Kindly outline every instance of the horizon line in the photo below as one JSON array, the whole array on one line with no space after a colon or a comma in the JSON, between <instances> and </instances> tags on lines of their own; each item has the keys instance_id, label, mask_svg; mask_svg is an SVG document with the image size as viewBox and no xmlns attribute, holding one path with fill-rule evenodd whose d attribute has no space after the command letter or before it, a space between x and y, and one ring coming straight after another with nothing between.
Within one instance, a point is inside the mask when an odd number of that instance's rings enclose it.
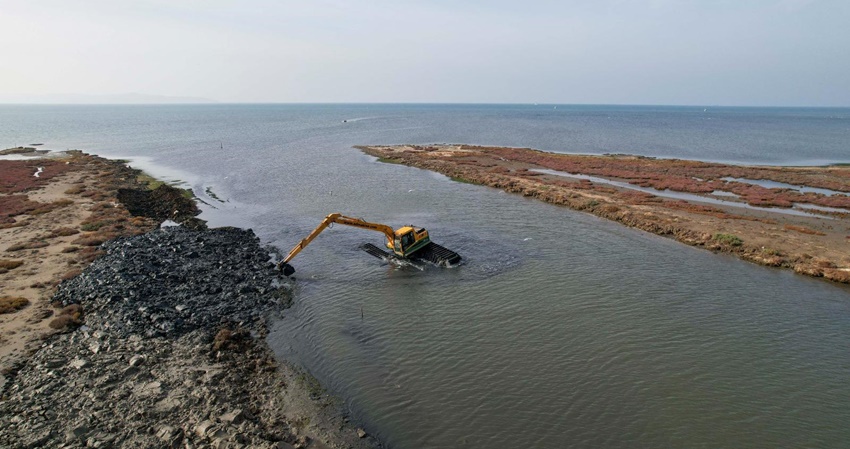
<instances>
[{"instance_id":1,"label":"horizon line","mask_svg":"<svg viewBox=\"0 0 850 449\"><path fill-rule=\"evenodd\" d=\"M730 108L778 108L841 109L850 109L850 105L836 106L810 105L738 105L716 104L685 104L663 103L568 103L528 102L335 102L331 101L303 102L221 102L213 100L206 102L173 102L99 103L93 102L81 103L59 102L55 103L45 102L0 102L0 106L214 106L237 105L401 105L435 105L458 106L577 106L621 106L644 107L677 107Z\"/></svg>"}]
</instances>

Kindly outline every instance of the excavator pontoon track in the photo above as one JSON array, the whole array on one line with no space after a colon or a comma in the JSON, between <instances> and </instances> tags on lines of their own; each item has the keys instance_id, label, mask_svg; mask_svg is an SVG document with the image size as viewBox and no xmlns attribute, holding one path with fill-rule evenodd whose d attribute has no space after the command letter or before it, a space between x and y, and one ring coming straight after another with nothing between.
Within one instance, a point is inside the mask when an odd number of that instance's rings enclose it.
<instances>
[{"instance_id":1,"label":"excavator pontoon track","mask_svg":"<svg viewBox=\"0 0 850 449\"><path fill-rule=\"evenodd\" d=\"M462 259L460 255L434 242L430 242L408 258L412 260L423 260L439 266L452 266L458 264ZM365 243L359 247L371 255L380 258L385 259L393 257L398 257L391 253L382 249L371 243Z\"/></svg>"},{"instance_id":2,"label":"excavator pontoon track","mask_svg":"<svg viewBox=\"0 0 850 449\"><path fill-rule=\"evenodd\" d=\"M371 255L372 255L378 258L385 259L390 258L392 255L388 252L381 249L375 245L370 243L364 243L359 248Z\"/></svg>"}]
</instances>

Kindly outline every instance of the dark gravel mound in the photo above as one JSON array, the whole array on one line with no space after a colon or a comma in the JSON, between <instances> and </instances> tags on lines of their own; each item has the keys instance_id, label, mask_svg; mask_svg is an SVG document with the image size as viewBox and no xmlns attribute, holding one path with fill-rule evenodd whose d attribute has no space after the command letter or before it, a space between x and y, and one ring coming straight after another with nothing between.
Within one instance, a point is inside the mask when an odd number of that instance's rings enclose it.
<instances>
[{"instance_id":1,"label":"dark gravel mound","mask_svg":"<svg viewBox=\"0 0 850 449\"><path fill-rule=\"evenodd\" d=\"M120 238L106 243L101 247L106 253L77 277L62 283L53 299L66 304L81 304L86 314L86 324L94 328L107 329L122 336L136 335L176 337L201 327L210 328L224 322L250 322L261 317L270 306L283 302L287 296L280 289L280 274L270 260L273 249L263 247L252 231L233 228L222 228L204 231L195 231L175 226L128 238Z\"/></svg>"},{"instance_id":2,"label":"dark gravel mound","mask_svg":"<svg viewBox=\"0 0 850 449\"><path fill-rule=\"evenodd\" d=\"M278 449L338 447L359 448L379 447L379 443L335 413L338 401L324 394L317 394L315 381L286 364L278 364L266 343L264 317L275 304L286 302L290 295L277 286L284 281L269 260L270 250L263 247L252 231L229 228L195 231L180 227L170 227L134 237L116 239L101 246L107 252L79 276L61 284L54 298L67 304L82 303L84 326L54 335L16 371L9 373L11 379L0 391L0 449L55 448L239 448Z\"/></svg>"},{"instance_id":3,"label":"dark gravel mound","mask_svg":"<svg viewBox=\"0 0 850 449\"><path fill-rule=\"evenodd\" d=\"M117 198L133 216L142 216L152 218L161 221L172 220L192 229L202 229L206 227L204 221L195 217L201 212L193 198L184 197L184 190L164 184L152 190L144 189L132 189L120 188L117 193Z\"/></svg>"}]
</instances>

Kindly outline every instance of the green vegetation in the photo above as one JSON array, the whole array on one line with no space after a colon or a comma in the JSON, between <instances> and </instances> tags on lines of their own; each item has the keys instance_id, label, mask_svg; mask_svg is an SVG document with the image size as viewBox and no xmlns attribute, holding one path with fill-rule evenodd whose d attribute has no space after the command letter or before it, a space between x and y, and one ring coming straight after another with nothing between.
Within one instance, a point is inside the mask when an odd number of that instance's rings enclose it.
<instances>
[{"instance_id":1,"label":"green vegetation","mask_svg":"<svg viewBox=\"0 0 850 449\"><path fill-rule=\"evenodd\" d=\"M36 149L31 147L22 147L18 147L5 149L0 151L0 155L4 155L21 154L31 153L36 151Z\"/></svg>"},{"instance_id":2,"label":"green vegetation","mask_svg":"<svg viewBox=\"0 0 850 449\"><path fill-rule=\"evenodd\" d=\"M738 236L732 234L716 233L713 238L718 242L732 246L741 246L743 242Z\"/></svg>"},{"instance_id":3,"label":"green vegetation","mask_svg":"<svg viewBox=\"0 0 850 449\"><path fill-rule=\"evenodd\" d=\"M90 232L99 230L102 227L112 223L110 221L100 221L96 222L81 224L80 229L85 232Z\"/></svg>"},{"instance_id":4,"label":"green vegetation","mask_svg":"<svg viewBox=\"0 0 850 449\"><path fill-rule=\"evenodd\" d=\"M137 180L141 183L147 184L148 190L154 190L162 185L167 184L163 181L161 181L143 172L139 172L141 173L137 176Z\"/></svg>"},{"instance_id":5,"label":"green vegetation","mask_svg":"<svg viewBox=\"0 0 850 449\"><path fill-rule=\"evenodd\" d=\"M188 199L194 199L195 197L194 193L189 189L186 189L175 186L182 182L177 180L169 182L162 181L155 178L144 172L140 172L137 176L137 181L146 184L149 190L155 190L161 186L165 185L176 188L180 191L182 196Z\"/></svg>"}]
</instances>

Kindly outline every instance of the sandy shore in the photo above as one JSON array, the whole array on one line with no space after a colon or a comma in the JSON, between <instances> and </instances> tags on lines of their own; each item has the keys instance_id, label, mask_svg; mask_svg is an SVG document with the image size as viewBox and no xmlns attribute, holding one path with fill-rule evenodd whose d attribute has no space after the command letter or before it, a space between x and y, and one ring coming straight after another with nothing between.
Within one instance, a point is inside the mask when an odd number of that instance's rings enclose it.
<instances>
[{"instance_id":1,"label":"sandy shore","mask_svg":"<svg viewBox=\"0 0 850 449\"><path fill-rule=\"evenodd\" d=\"M625 155L593 156L556 154L530 149L450 145L397 145L357 147L385 162L398 163L439 172L456 180L490 186L595 215L663 236L668 236L688 245L734 254L743 259L763 265L788 268L799 273L841 283L850 282L850 167L790 167L742 166L682 160L668 160Z\"/></svg>"},{"instance_id":2,"label":"sandy shore","mask_svg":"<svg viewBox=\"0 0 850 449\"><path fill-rule=\"evenodd\" d=\"M0 365L3 373L0 404L0 440L3 447L332 447L376 447L380 444L338 412L338 403L307 374L274 357L265 342L265 314L280 313L289 300L287 283L268 260L271 249L262 246L250 230L207 230L194 203L182 191L157 182L119 162L71 151L61 157L0 160L0 311ZM183 223L179 228L159 229L165 219Z\"/></svg>"},{"instance_id":3,"label":"sandy shore","mask_svg":"<svg viewBox=\"0 0 850 449\"><path fill-rule=\"evenodd\" d=\"M63 157L47 159L33 158L11 161L0 161L0 274L0 296L27 305L17 312L0 314L0 369L5 371L41 345L42 340L58 330L50 327L59 310L51 306L51 297L58 283L77 274L98 255L97 245L113 237L142 233L157 227L156 221L145 217L132 217L124 208L116 207L118 188L141 188L126 167L79 153L69 153ZM39 177L34 176L42 168Z\"/></svg>"}]
</instances>

